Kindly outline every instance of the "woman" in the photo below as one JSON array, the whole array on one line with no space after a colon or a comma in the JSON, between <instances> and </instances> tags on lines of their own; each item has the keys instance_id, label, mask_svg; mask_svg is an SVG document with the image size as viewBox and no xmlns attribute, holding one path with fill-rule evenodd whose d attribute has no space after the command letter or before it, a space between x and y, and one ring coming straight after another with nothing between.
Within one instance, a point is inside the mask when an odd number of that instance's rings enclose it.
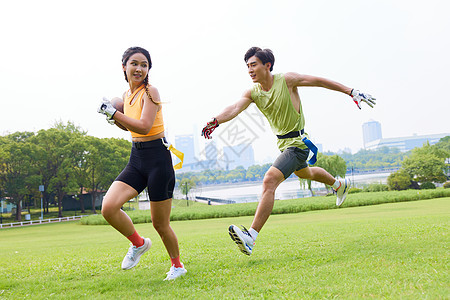
<instances>
[{"instance_id":1,"label":"woman","mask_svg":"<svg viewBox=\"0 0 450 300\"><path fill-rule=\"evenodd\" d=\"M148 73L152 65L151 59L148 51L139 47L131 47L124 52L122 59L122 63L125 79L129 83L130 89L123 94L124 112L115 109L109 100L104 99L97 112L107 115L108 122L125 128L131 132L132 140L132 148L129 162L125 168L112 184L104 197L102 207L102 215L112 226L130 240L132 244L122 263L122 269L130 269L137 265L142 254L149 250L151 246L151 239L142 237L138 234L130 218L121 208L126 202L135 197L147 187L149 191L152 223L162 240L171 259L171 267L165 280L173 280L187 272L180 260L178 241L176 236L170 225L170 215L175 178L170 151L167 146L164 135L164 127L162 115L160 97L157 89L148 83Z\"/></svg>"}]
</instances>

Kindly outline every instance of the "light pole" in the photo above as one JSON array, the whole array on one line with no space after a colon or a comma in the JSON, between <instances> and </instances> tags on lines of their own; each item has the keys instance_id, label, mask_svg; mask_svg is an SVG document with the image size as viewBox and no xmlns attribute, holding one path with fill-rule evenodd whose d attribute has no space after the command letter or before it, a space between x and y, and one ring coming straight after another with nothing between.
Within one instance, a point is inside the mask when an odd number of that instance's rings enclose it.
<instances>
[{"instance_id":1,"label":"light pole","mask_svg":"<svg viewBox=\"0 0 450 300\"><path fill-rule=\"evenodd\" d=\"M187 205L188 206L189 206L188 197L188 188L187 184L189 183L185 182L185 187L186 197L187 203L186 201Z\"/></svg>"},{"instance_id":2,"label":"light pole","mask_svg":"<svg viewBox=\"0 0 450 300\"><path fill-rule=\"evenodd\" d=\"M352 174L352 182L353 186L355 186L354 179L354 170L353 165L351 170Z\"/></svg>"},{"instance_id":3,"label":"light pole","mask_svg":"<svg viewBox=\"0 0 450 300\"><path fill-rule=\"evenodd\" d=\"M0 201L1 205L0 220L0 224L4 223L3 222L3 208L4 210L3 205L3 199L1 191L0 192Z\"/></svg>"},{"instance_id":4,"label":"light pole","mask_svg":"<svg viewBox=\"0 0 450 300\"><path fill-rule=\"evenodd\" d=\"M76 195L72 196L75 200L76 202L78 199L77 194L74 194ZM77 214L76 210L77 210L75 205L75 217Z\"/></svg>"},{"instance_id":5,"label":"light pole","mask_svg":"<svg viewBox=\"0 0 450 300\"><path fill-rule=\"evenodd\" d=\"M41 194L41 220L43 220L43 199L44 185L39 185L39 190Z\"/></svg>"},{"instance_id":6,"label":"light pole","mask_svg":"<svg viewBox=\"0 0 450 300\"><path fill-rule=\"evenodd\" d=\"M446 161L445 161L447 165L447 176L450 176L450 158L446 158Z\"/></svg>"}]
</instances>

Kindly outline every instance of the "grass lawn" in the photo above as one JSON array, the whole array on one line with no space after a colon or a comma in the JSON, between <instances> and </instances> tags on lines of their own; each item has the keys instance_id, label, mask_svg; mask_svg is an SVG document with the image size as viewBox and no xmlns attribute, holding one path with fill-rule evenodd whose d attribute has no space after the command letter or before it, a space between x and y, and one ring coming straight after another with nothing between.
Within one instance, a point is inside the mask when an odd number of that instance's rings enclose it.
<instances>
[{"instance_id":1,"label":"grass lawn","mask_svg":"<svg viewBox=\"0 0 450 300\"><path fill-rule=\"evenodd\" d=\"M272 215L259 237L252 256L248 257L240 253L227 234L228 224L250 225L252 217L223 218L172 222L172 226L178 235L183 261L188 271L186 276L173 282L162 281L170 266L168 256L161 241L150 223L136 224L138 232L153 240L152 249L142 257L138 266L128 271L121 270L120 265L129 243L110 226L86 226L73 222L50 224L0 230L0 298L9 299L79 299L121 299L144 298L167 299L233 299L237 298L298 299L359 299L363 298L412 299L448 299L450 293L448 267L450 198L435 199L289 214Z\"/></svg>"}]
</instances>

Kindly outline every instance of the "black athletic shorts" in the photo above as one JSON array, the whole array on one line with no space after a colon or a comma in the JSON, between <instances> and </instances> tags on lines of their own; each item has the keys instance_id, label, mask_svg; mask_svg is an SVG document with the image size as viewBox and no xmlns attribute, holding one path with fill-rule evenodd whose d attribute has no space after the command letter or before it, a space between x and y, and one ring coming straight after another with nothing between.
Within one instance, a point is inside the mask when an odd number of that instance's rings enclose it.
<instances>
[{"instance_id":1,"label":"black athletic shorts","mask_svg":"<svg viewBox=\"0 0 450 300\"><path fill-rule=\"evenodd\" d=\"M297 171L307 167L308 165L306 161L309 155L309 149L302 149L295 147L289 147L281 153L275 161L272 166L280 170L284 174L285 180L295 171Z\"/></svg>"},{"instance_id":2,"label":"black athletic shorts","mask_svg":"<svg viewBox=\"0 0 450 300\"><path fill-rule=\"evenodd\" d=\"M150 201L162 201L173 197L173 193L175 182L175 176L172 161L171 154L167 147L163 144L162 139L147 142L133 143L130 158L128 164L115 180L124 182L132 187L140 194L148 186Z\"/></svg>"}]
</instances>

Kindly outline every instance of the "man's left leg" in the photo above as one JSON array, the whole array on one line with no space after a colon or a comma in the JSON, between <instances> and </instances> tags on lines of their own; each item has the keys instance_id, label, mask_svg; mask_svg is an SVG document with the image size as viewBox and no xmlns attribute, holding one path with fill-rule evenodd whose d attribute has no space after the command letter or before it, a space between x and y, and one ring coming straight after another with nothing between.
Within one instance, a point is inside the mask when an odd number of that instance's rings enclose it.
<instances>
[{"instance_id":1,"label":"man's left leg","mask_svg":"<svg viewBox=\"0 0 450 300\"><path fill-rule=\"evenodd\" d=\"M336 179L324 169L319 167L306 167L304 168L294 172L294 174L300 178L304 179L308 179L323 183L328 185L332 187L336 180Z\"/></svg>"},{"instance_id":2,"label":"man's left leg","mask_svg":"<svg viewBox=\"0 0 450 300\"><path fill-rule=\"evenodd\" d=\"M330 174L322 168L318 167L307 167L294 172L294 174L303 179L308 179L323 183L328 185L334 188L337 194L337 198L336 205L339 206L344 202L348 193L351 183L349 179L343 179L337 180Z\"/></svg>"}]
</instances>

